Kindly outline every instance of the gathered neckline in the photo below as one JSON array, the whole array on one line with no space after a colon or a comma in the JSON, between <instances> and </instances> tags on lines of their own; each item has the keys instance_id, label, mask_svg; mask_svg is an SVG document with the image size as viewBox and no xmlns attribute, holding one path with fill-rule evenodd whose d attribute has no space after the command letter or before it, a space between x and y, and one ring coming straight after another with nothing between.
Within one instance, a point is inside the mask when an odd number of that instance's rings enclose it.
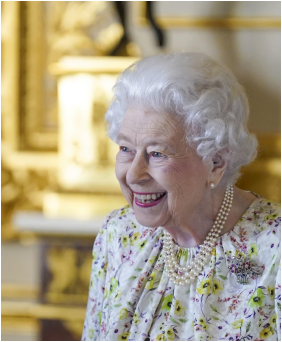
<instances>
[{"instance_id":1,"label":"gathered neckline","mask_svg":"<svg viewBox=\"0 0 282 342\"><path fill-rule=\"evenodd\" d=\"M251 191L252 194L256 196L256 197L254 200L245 211L234 226L231 230L218 237L217 242L221 239L224 239L229 238L230 235L234 233L234 231L238 228L241 223L241 219L255 206L257 205L257 201L265 199L258 195L252 192ZM178 244L174 242L176 247L177 247L177 253L180 249L180 251L185 251L185 250L193 252L195 252L199 250L201 245L199 245L192 247L182 247L178 245ZM162 226L161 228L164 233L165 230Z\"/></svg>"}]
</instances>

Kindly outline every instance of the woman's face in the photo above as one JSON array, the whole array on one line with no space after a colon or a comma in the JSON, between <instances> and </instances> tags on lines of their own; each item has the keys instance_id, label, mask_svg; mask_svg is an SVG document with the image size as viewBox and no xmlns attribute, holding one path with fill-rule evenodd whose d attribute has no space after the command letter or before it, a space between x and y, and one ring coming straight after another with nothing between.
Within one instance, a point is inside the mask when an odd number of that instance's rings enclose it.
<instances>
[{"instance_id":1,"label":"woman's face","mask_svg":"<svg viewBox=\"0 0 282 342\"><path fill-rule=\"evenodd\" d=\"M133 207L135 215L139 223L148 227L164 227L183 226L191 214L201 203L207 185L210 167L203 164L202 160L192 148L188 147L185 141L185 132L181 123L174 116L152 112L148 112L135 108L129 108L125 114L118 137L119 151L116 158L116 176L120 183L121 189L128 203Z\"/></svg>"}]
</instances>

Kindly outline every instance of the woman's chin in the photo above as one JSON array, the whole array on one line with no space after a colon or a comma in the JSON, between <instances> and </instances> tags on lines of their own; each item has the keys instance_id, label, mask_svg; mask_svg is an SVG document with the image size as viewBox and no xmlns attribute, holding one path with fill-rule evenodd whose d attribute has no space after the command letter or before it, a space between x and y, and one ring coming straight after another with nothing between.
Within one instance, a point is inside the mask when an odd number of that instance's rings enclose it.
<instances>
[{"instance_id":1,"label":"woman's chin","mask_svg":"<svg viewBox=\"0 0 282 342\"><path fill-rule=\"evenodd\" d=\"M154 215L147 214L147 215L140 213L139 213L135 211L135 216L139 224L146 227L155 228L161 226L164 222L164 221Z\"/></svg>"}]
</instances>

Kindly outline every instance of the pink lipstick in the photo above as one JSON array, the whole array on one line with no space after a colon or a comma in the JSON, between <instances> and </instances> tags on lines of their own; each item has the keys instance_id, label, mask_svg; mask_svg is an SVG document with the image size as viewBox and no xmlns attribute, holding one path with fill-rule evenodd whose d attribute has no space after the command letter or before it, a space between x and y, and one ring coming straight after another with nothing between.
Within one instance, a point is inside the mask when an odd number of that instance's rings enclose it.
<instances>
[{"instance_id":1,"label":"pink lipstick","mask_svg":"<svg viewBox=\"0 0 282 342\"><path fill-rule=\"evenodd\" d=\"M135 199L135 204L140 207L145 208L151 207L156 205L160 203L166 195L166 192L163 196L157 199L152 202L145 203L139 202L138 198L136 197L135 197L134 201ZM142 194L144 194L143 192Z\"/></svg>"}]
</instances>

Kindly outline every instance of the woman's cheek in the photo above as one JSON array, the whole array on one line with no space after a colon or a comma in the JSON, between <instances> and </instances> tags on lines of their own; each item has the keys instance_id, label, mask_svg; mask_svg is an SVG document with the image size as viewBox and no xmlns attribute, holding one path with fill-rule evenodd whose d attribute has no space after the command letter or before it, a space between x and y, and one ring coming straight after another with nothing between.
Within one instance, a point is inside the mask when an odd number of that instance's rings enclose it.
<instances>
[{"instance_id":1,"label":"woman's cheek","mask_svg":"<svg viewBox=\"0 0 282 342\"><path fill-rule=\"evenodd\" d=\"M119 163L118 161L116 162L115 171L116 177L120 184L121 190L125 198L130 205L134 204L133 203L133 195L131 190L128 186L126 182L126 176L128 168L125 163Z\"/></svg>"}]
</instances>

